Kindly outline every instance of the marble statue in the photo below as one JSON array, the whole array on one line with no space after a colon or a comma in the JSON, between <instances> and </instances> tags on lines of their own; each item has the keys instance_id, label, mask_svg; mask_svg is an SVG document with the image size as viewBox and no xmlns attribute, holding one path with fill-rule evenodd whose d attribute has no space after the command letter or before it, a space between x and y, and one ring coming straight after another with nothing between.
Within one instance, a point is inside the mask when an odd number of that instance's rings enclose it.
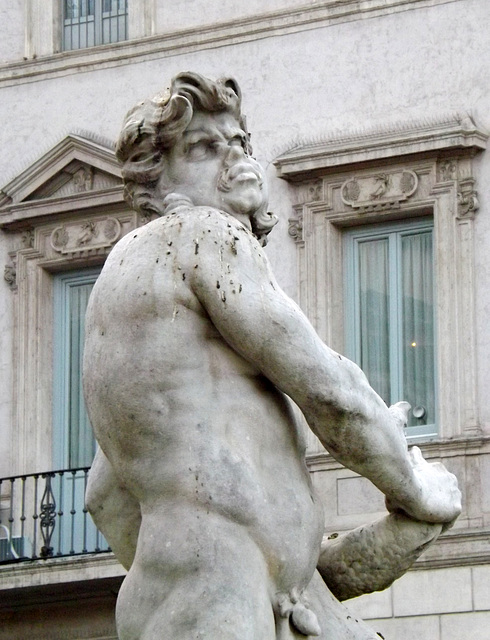
<instances>
[{"instance_id":1,"label":"marble statue","mask_svg":"<svg viewBox=\"0 0 490 640\"><path fill-rule=\"evenodd\" d=\"M111 252L94 289L87 312L84 381L87 408L100 447L90 474L86 505L128 573L117 598L116 617L119 640L289 640L314 637L324 640L366 640L380 637L348 612L339 601L389 586L460 513L461 501L456 479L439 463L428 464L415 446L409 452L403 432L409 406L402 402L388 409L357 366L325 345L296 304L281 291L262 246L277 220L267 210L267 188L263 170L253 158L237 83L232 79L212 81L193 73L177 74L167 92L140 103L129 112L117 145L127 200L135 210L160 216L124 237ZM369 479L385 494L388 514L378 522L325 542L322 503L313 489L306 465L304 435L293 402L300 408L309 426L336 460Z\"/></svg>"}]
</instances>

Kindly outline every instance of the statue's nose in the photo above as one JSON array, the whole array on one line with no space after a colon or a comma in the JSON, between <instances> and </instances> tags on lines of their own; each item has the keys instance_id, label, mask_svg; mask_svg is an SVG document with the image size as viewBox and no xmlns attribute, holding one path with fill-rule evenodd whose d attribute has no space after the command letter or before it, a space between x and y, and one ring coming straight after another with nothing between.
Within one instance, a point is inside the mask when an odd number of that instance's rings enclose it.
<instances>
[{"instance_id":1,"label":"statue's nose","mask_svg":"<svg viewBox=\"0 0 490 640\"><path fill-rule=\"evenodd\" d=\"M234 163L245 157L244 150L239 142L232 141L229 146L229 150L227 156L227 162Z\"/></svg>"}]
</instances>

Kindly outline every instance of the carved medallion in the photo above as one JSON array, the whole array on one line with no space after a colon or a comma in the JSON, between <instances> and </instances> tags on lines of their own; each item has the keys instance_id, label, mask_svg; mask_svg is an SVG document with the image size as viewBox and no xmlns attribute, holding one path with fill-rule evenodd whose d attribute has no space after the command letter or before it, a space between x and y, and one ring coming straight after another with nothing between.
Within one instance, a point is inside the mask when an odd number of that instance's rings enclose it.
<instances>
[{"instance_id":1,"label":"carved medallion","mask_svg":"<svg viewBox=\"0 0 490 640\"><path fill-rule=\"evenodd\" d=\"M351 178L343 183L340 191L343 202L353 208L369 211L393 207L412 196L418 187L418 178L416 172L409 170L394 172L382 172L369 176L363 176Z\"/></svg>"},{"instance_id":2,"label":"carved medallion","mask_svg":"<svg viewBox=\"0 0 490 640\"><path fill-rule=\"evenodd\" d=\"M110 217L100 220L93 220L61 226L54 229L50 239L51 246L56 252L68 255L75 255L96 253L106 249L113 245L119 238L121 234L121 223L115 218Z\"/></svg>"}]
</instances>

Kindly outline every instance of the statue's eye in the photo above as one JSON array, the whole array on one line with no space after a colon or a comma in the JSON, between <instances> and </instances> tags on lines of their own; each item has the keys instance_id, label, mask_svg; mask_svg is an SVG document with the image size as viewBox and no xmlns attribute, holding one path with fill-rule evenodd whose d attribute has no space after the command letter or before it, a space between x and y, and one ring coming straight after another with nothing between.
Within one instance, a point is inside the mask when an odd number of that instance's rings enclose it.
<instances>
[{"instance_id":1,"label":"statue's eye","mask_svg":"<svg viewBox=\"0 0 490 640\"><path fill-rule=\"evenodd\" d=\"M197 160L204 159L215 154L220 141L209 138L204 138L189 144L187 148L187 155L189 159L193 160Z\"/></svg>"}]
</instances>

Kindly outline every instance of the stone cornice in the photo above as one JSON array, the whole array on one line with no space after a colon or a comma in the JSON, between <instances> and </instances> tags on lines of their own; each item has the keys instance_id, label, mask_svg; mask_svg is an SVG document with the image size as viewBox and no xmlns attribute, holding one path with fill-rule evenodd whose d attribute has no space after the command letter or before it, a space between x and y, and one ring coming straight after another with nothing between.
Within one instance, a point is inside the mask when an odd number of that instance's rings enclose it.
<instances>
[{"instance_id":1,"label":"stone cornice","mask_svg":"<svg viewBox=\"0 0 490 640\"><path fill-rule=\"evenodd\" d=\"M438 154L442 152L457 152L464 149L469 154L485 148L488 137L487 133L477 128L469 115L460 115L456 114L437 119L415 122L407 122L397 125L390 124L373 132L362 131L321 141L299 144L277 158L274 162L279 177L292 181L303 181L316 176L320 173L325 174L346 166L419 154Z\"/></svg>"},{"instance_id":2,"label":"stone cornice","mask_svg":"<svg viewBox=\"0 0 490 640\"><path fill-rule=\"evenodd\" d=\"M490 532L489 528L467 529L460 529L454 528L442 535L434 546L430 547L417 561L413 567L414 570L435 569L462 566L478 566L484 564L490 564Z\"/></svg>"},{"instance_id":3,"label":"stone cornice","mask_svg":"<svg viewBox=\"0 0 490 640\"><path fill-rule=\"evenodd\" d=\"M93 166L107 171L120 178L121 174L120 167L115 157L113 142L97 136L90 132L83 131L69 134L61 140L44 154L31 163L4 187L0 190L0 208L11 203L15 204L22 201L32 190L46 179L46 172L55 173L59 168L75 157L81 160L89 161ZM39 184L35 185L37 180Z\"/></svg>"},{"instance_id":4,"label":"stone cornice","mask_svg":"<svg viewBox=\"0 0 490 640\"><path fill-rule=\"evenodd\" d=\"M123 185L91 193L74 194L68 197L50 198L35 202L27 202L5 207L0 213L0 229L13 231L24 228L41 219L53 218L69 212L80 212L87 209L95 212L112 205L120 205L124 203L123 190Z\"/></svg>"},{"instance_id":5,"label":"stone cornice","mask_svg":"<svg viewBox=\"0 0 490 640\"><path fill-rule=\"evenodd\" d=\"M121 206L124 201L120 167L115 157L113 143L85 132L69 134L43 155L32 163L0 190L0 229L12 231L30 227L34 222L45 221L73 212L79 216L81 212L89 209L94 213L109 209L115 205Z\"/></svg>"},{"instance_id":6,"label":"stone cornice","mask_svg":"<svg viewBox=\"0 0 490 640\"><path fill-rule=\"evenodd\" d=\"M61 558L52 558L48 560L36 560L0 566L0 574L1 590L52 585L60 583L64 584L92 579L101 579L124 576L126 572L116 559L113 553L105 553L101 554L91 554Z\"/></svg>"},{"instance_id":7,"label":"stone cornice","mask_svg":"<svg viewBox=\"0 0 490 640\"><path fill-rule=\"evenodd\" d=\"M462 0L324 0L323 2L309 3L294 9L290 8L212 25L205 25L130 41L83 50L64 52L29 60L0 64L0 87L42 80L48 77L69 75L77 72L118 66L130 63L135 59L148 60L203 50L292 33L403 11L457 2Z\"/></svg>"}]
</instances>

